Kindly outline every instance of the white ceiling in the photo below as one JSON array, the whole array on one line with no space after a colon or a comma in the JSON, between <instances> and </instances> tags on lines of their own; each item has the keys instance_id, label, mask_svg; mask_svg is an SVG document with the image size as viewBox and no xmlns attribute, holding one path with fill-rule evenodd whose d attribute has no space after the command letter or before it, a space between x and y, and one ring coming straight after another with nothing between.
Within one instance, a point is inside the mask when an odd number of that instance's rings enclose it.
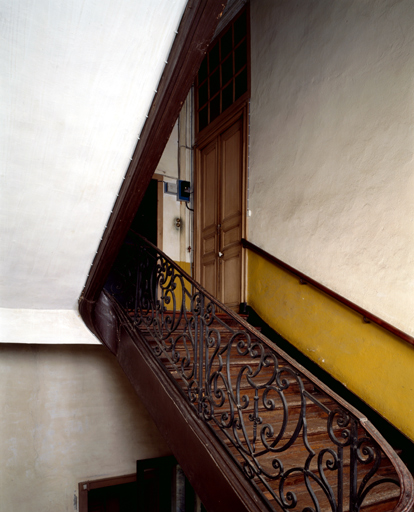
<instances>
[{"instance_id":1,"label":"white ceiling","mask_svg":"<svg viewBox=\"0 0 414 512\"><path fill-rule=\"evenodd\" d=\"M0 225L1 248L0 255L0 307L12 309L49 310L75 310L83 286L154 95L186 3L182 0L0 0L0 63L1 97L0 165L1 179ZM2 314L11 317L6 310Z\"/></svg>"}]
</instances>

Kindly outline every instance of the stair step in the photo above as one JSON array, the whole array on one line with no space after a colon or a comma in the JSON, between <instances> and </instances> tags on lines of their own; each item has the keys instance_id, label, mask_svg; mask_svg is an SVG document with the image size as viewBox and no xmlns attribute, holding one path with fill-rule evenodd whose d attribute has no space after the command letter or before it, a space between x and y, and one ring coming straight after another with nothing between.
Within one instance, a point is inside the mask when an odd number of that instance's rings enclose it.
<instances>
[{"instance_id":1,"label":"stair step","mask_svg":"<svg viewBox=\"0 0 414 512\"><path fill-rule=\"evenodd\" d=\"M393 510L400 495L400 488L391 483L383 483L368 494L360 510L372 512L377 509L371 507L378 503L378 511ZM303 474L298 472L293 474L285 481L285 495L290 490L296 493L300 507L292 510L304 510L306 506L313 506L312 501L304 481ZM273 455L278 457L284 464L284 469L287 470L297 467L304 467L304 460L306 457L299 458L297 452L295 455L295 446L287 452ZM332 511L328 500L320 487L311 480L314 483L313 488L319 500L322 511ZM380 478L390 477L398 480L393 467L388 460L384 459L380 471ZM337 471L331 471L324 468L326 478L330 485L335 497L337 496ZM343 493L344 497L349 496L349 455L344 461L344 480ZM358 476L357 489L371 466L367 467L362 466L358 468ZM274 500L264 484L256 477L255 482L271 502ZM272 489L278 495L280 479L267 481ZM317 465L317 455L310 465L309 469L319 476ZM233 447L233 454L239 461L242 466L244 460ZM348 503L349 499L344 499L344 511L349 509ZM271 472L276 472L271 468L264 468Z\"/></svg>"},{"instance_id":2,"label":"stair step","mask_svg":"<svg viewBox=\"0 0 414 512\"><path fill-rule=\"evenodd\" d=\"M180 326L183 330L191 319L195 318L200 319L200 317L195 317L192 313L187 311L180 316L180 311L173 312L168 310L158 314L158 318L166 320L167 318L171 319L173 326L178 329ZM226 313L219 312L215 312L212 320L210 326L213 328L226 329L226 326L232 329L238 329L243 330L243 326L238 321L238 320L231 317ZM248 314L238 314L239 317L247 322ZM135 310L129 310L128 315L133 319L135 315ZM208 327L209 317L204 316L202 319ZM261 328L257 328L259 331Z\"/></svg>"},{"instance_id":3,"label":"stair step","mask_svg":"<svg viewBox=\"0 0 414 512\"><path fill-rule=\"evenodd\" d=\"M360 508L360 512L392 512L395 508L398 502L400 494L400 489L392 483L385 483L370 492L365 498ZM312 511L315 506L304 483L301 490L295 487L295 490L285 487L284 492L285 498L288 491L291 490L295 493L297 500L297 506L289 510L296 512L304 510L306 506ZM317 485L313 485L312 488L318 500L321 512L332 512L332 508L326 495ZM281 510L270 492L259 484L258 486L271 504L274 506L275 510ZM349 512L349 499L343 499L343 512ZM349 496L349 485L344 484L343 491L343 496ZM333 488L335 501L337 498L337 489ZM274 493L278 496L277 488Z\"/></svg>"},{"instance_id":4,"label":"stair step","mask_svg":"<svg viewBox=\"0 0 414 512\"><path fill-rule=\"evenodd\" d=\"M323 439L320 435L318 439L313 439L312 436L308 436L309 443L315 454L312 459L311 455L303 444L303 440L300 435L293 445L287 450L282 452L270 454L272 458L278 458L283 462L285 471L297 467L304 467L308 457L310 461L309 469L316 472L318 469L318 455L323 449L330 448L336 453L336 446L331 443L329 439ZM392 477L398 479L394 468L387 458L383 457L379 466L380 470L378 473L382 477ZM226 445L236 458L241 461L243 458L236 447L220 432L220 435ZM336 479L336 472L326 468L326 461L333 458L328 452L324 457L324 469L327 476ZM361 481L364 475L371 469L372 465L363 465L358 465L359 481ZM344 450L343 461L344 467L345 472L350 463L350 454L349 450ZM270 461L267 468L271 473L275 472L271 465ZM286 441L279 442L278 446L282 448ZM249 453L246 443L243 448ZM255 455L259 461L260 455ZM260 454L259 449L255 454ZM261 462L264 466L266 469L266 464Z\"/></svg>"},{"instance_id":5,"label":"stair step","mask_svg":"<svg viewBox=\"0 0 414 512\"><path fill-rule=\"evenodd\" d=\"M274 379L275 365L268 359L269 367L260 361L260 353L257 358L250 354L239 355L236 338L232 344L228 343L240 328L237 322L218 312L217 317L227 323L228 327L215 320L208 328L211 335L211 346L208 350L207 358L210 378L210 394L214 399L214 392L221 391L226 399L222 406L218 407L220 396L213 404L213 418L208 422L230 452L243 468L244 457L235 446L238 442L247 459L251 458L249 450L255 436L254 457L270 475L277 471L271 464L276 457L281 461L285 472L297 468L304 467L309 459L309 470L318 475L318 454L329 448L336 454L339 449L330 438L327 430L328 414L339 407L333 399L320 390L304 376L298 377L297 371L281 357L277 356L278 378ZM164 333L165 352L158 357L186 394L193 378L194 352L192 340L197 338L183 318L172 333ZM286 451L271 454L261 439L261 433L267 424L273 428L273 435L264 439L268 446L276 439L283 425L285 413L284 405L277 390L271 387L284 387L282 393L288 409L287 422L284 433L276 448L280 449L289 442L298 425L304 400L306 404L306 420L307 442L316 455L310 460L309 452L304 444L304 424L294 442ZM393 511L398 501L401 490L391 482L374 488L364 500L361 512L380 512ZM298 501L297 506L289 509L296 512L315 508L301 473L295 471L285 482L285 496L289 490L295 493ZM349 512L350 449L346 446L343 451L344 495L344 512ZM369 480L368 485L378 478L393 478L399 480L391 461L383 455L374 480ZM333 456L327 451L323 459L324 473L336 499L338 471L327 469L327 460ZM230 428L222 429L217 424L233 410L234 419L243 422L244 430ZM332 510L328 500L319 486L314 485L314 491L320 503L320 512L327 512ZM280 510L268 489L256 476L255 482L276 510ZM358 464L357 489L373 464ZM347 440L340 435L345 430L334 421L332 431L343 444ZM144 336L150 346L154 349L160 346L154 339L150 330L145 330ZM258 394L257 414L262 418L260 424L253 426L256 389ZM272 383L265 399L274 401L271 410L265 407L263 393L268 383ZM266 482L277 495L280 478ZM247 402L245 409L238 409L237 404L229 401L237 399L242 407ZM229 397L226 385L232 385L233 395ZM362 427L358 431L359 438L363 438L366 434ZM227 358L230 354L229 379L227 373ZM310 396L300 395L302 386ZM215 353L218 339L220 339L220 349ZM270 349L265 348L265 353L271 353ZM256 343L253 336L250 341ZM198 402L193 406L198 409ZM269 426L265 432L270 432Z\"/></svg>"},{"instance_id":6,"label":"stair step","mask_svg":"<svg viewBox=\"0 0 414 512\"><path fill-rule=\"evenodd\" d=\"M225 384L221 377L217 377L217 389L220 389L227 393L227 385L230 385L235 396L237 392L236 384L238 375L230 375L230 381L228 381L226 371L220 372L226 380L227 384ZM254 401L255 389L246 379L242 379L238 387L240 397L244 396L248 397L250 401ZM299 393L299 386L295 377L289 377L285 382L289 384L282 390L285 398ZM274 386L277 384L271 378L271 374L266 378L252 378L253 384L258 388L259 396L263 396L263 387L270 384ZM181 372L180 363L177 364L179 370L168 361L162 358L161 359L164 365L170 372L175 379L181 384L183 377ZM317 399L323 396L315 388L311 382L307 381L303 381L303 387L309 394ZM277 404L280 400L279 394L276 390L272 389L268 392L267 399L273 399ZM188 365L184 367L184 371L188 376L188 373L193 367L191 360ZM210 387L211 393L215 388L215 383L211 382Z\"/></svg>"}]
</instances>

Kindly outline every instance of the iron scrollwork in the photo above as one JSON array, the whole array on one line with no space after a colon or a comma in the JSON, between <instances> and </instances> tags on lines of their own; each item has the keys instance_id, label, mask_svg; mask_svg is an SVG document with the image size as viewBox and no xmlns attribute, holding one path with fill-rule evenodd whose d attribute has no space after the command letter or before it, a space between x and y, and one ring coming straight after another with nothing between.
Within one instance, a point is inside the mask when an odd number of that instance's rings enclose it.
<instances>
[{"instance_id":1,"label":"iron scrollwork","mask_svg":"<svg viewBox=\"0 0 414 512\"><path fill-rule=\"evenodd\" d=\"M242 322L189 277L172 261L149 243L131 235L119 257L106 287L124 308L134 325L145 337L155 356L159 358L179 383L200 418L212 428L250 481L278 509L285 511L318 512L327 510L337 512L362 510L368 498L380 488L395 488L394 497L398 500L400 482L392 470L384 466L384 456L379 446L366 431L357 418L295 367L289 359Z\"/></svg>"}]
</instances>

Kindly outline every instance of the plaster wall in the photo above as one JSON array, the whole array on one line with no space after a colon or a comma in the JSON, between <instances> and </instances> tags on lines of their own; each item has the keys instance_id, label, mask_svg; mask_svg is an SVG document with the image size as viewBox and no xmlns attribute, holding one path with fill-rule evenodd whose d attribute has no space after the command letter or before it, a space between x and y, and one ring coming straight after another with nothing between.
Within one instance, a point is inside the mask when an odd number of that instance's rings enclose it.
<instances>
[{"instance_id":1,"label":"plaster wall","mask_svg":"<svg viewBox=\"0 0 414 512\"><path fill-rule=\"evenodd\" d=\"M62 310L76 309L78 299L135 148L164 68L186 4L186 0L99 0L37 0L18 0L10 2L2 2L0 60L0 74L2 78L2 92L0 100L2 119L0 162L1 195L0 208L0 306L6 308Z\"/></svg>"},{"instance_id":2,"label":"plaster wall","mask_svg":"<svg viewBox=\"0 0 414 512\"><path fill-rule=\"evenodd\" d=\"M174 179L178 179L178 122L176 122L173 129L156 170L156 174L162 175Z\"/></svg>"},{"instance_id":3,"label":"plaster wall","mask_svg":"<svg viewBox=\"0 0 414 512\"><path fill-rule=\"evenodd\" d=\"M179 261L180 257L180 234L181 228L177 228L175 220L180 218L180 202L176 201L176 195L164 194L163 205L163 251L171 258L175 261ZM164 180L168 182L172 180ZM177 183L175 179L173 183Z\"/></svg>"},{"instance_id":4,"label":"plaster wall","mask_svg":"<svg viewBox=\"0 0 414 512\"><path fill-rule=\"evenodd\" d=\"M271 263L249 250L248 257L248 304L262 316L263 320L313 361L335 378L389 421L414 442L414 387L413 383L414 347L373 323L365 323L359 314L309 285L302 285L296 276Z\"/></svg>"},{"instance_id":5,"label":"plaster wall","mask_svg":"<svg viewBox=\"0 0 414 512\"><path fill-rule=\"evenodd\" d=\"M0 479L1 510L25 512L41 511L46 512L67 512L77 510L78 483L82 481L134 473L137 459L169 455L170 451L114 358L104 346L61 346L0 344L1 413L0 426L0 457L2 461Z\"/></svg>"},{"instance_id":6,"label":"plaster wall","mask_svg":"<svg viewBox=\"0 0 414 512\"><path fill-rule=\"evenodd\" d=\"M0 343L21 343L30 344L34 343L45 344L95 344L100 345L101 343L95 336L86 326L82 320L78 311L72 310L17 309L0 308Z\"/></svg>"},{"instance_id":7,"label":"plaster wall","mask_svg":"<svg viewBox=\"0 0 414 512\"><path fill-rule=\"evenodd\" d=\"M414 3L410 0L321 0L298 2L286 0L251 0L251 60L252 78L250 144L250 197L249 240L272 254L407 333L414 334L414 64Z\"/></svg>"},{"instance_id":8,"label":"plaster wall","mask_svg":"<svg viewBox=\"0 0 414 512\"><path fill-rule=\"evenodd\" d=\"M156 170L157 174L164 176L164 182L176 184L178 179L192 182L193 169L192 164L193 118L193 93L191 89L181 110L177 121ZM190 270L192 248L188 250L192 243L192 215L191 210L187 208L185 203L177 200L176 196L164 193L163 202L163 251L170 257L181 265L186 271ZM179 218L179 227L176 225Z\"/></svg>"}]
</instances>

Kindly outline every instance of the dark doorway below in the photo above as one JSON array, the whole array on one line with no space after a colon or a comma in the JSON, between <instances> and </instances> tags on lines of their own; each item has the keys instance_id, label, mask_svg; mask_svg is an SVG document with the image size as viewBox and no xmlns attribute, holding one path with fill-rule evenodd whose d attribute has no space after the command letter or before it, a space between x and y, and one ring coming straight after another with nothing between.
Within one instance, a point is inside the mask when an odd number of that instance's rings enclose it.
<instances>
[{"instance_id":1,"label":"dark doorway below","mask_svg":"<svg viewBox=\"0 0 414 512\"><path fill-rule=\"evenodd\" d=\"M131 225L132 230L140 234L155 245L157 245L157 206L158 180L152 179L143 198Z\"/></svg>"},{"instance_id":2,"label":"dark doorway below","mask_svg":"<svg viewBox=\"0 0 414 512\"><path fill-rule=\"evenodd\" d=\"M137 486L136 482L131 482L113 486L94 489L90 490L88 494L88 512L136 512L138 507L137 500Z\"/></svg>"}]
</instances>

